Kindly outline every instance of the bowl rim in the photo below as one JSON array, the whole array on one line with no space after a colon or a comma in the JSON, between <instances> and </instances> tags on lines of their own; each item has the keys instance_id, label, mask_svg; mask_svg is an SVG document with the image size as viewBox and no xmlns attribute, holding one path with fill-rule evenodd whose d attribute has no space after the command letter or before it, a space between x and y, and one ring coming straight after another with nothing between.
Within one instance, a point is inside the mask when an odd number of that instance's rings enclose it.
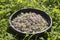
<instances>
[{"instance_id":1,"label":"bowl rim","mask_svg":"<svg viewBox=\"0 0 60 40\"><path fill-rule=\"evenodd\" d=\"M11 21L13 21L11 19L14 14L21 10L27 9L31 9L38 10L43 12L47 15L48 15L51 21L50 25L49 26L49 27L42 31L35 33L27 33L30 34L40 34L46 31L52 27L52 19L50 15L46 12L40 9L32 8L23 8L21 9L20 9L16 11L10 16L8 21L9 21L10 26L16 31L20 33L26 34L26 32L23 32L19 30L14 27Z\"/></svg>"}]
</instances>

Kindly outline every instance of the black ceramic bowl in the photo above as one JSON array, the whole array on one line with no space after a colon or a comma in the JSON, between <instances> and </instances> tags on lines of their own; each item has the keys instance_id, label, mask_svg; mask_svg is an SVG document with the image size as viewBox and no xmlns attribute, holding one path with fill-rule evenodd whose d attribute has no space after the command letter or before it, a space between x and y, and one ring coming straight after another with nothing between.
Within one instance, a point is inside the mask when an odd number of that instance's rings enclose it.
<instances>
[{"instance_id":1,"label":"black ceramic bowl","mask_svg":"<svg viewBox=\"0 0 60 40\"><path fill-rule=\"evenodd\" d=\"M13 13L9 18L9 22L11 27L16 31L23 34L27 34L26 33L22 32L14 27L12 23L12 21L16 16L17 18L17 14L18 16L22 11L23 13L28 12L34 12L41 15L48 23L49 24L47 28L45 30L38 32L40 33L34 33L36 34L40 34L48 30L52 27L52 18L45 12L44 11L32 8L24 8L26 9L21 9ZM28 33L31 34L33 33Z\"/></svg>"}]
</instances>

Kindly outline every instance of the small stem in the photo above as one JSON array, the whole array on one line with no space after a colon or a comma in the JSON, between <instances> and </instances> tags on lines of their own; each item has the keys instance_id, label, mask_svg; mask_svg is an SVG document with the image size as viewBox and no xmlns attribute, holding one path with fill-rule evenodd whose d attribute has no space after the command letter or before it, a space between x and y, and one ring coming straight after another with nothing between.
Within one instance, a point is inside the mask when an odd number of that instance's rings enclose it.
<instances>
[{"instance_id":1,"label":"small stem","mask_svg":"<svg viewBox=\"0 0 60 40\"><path fill-rule=\"evenodd\" d=\"M26 36L25 36L23 40L25 40Z\"/></svg>"},{"instance_id":2,"label":"small stem","mask_svg":"<svg viewBox=\"0 0 60 40\"><path fill-rule=\"evenodd\" d=\"M27 39L29 40L36 34L32 34L34 35L32 35Z\"/></svg>"},{"instance_id":3,"label":"small stem","mask_svg":"<svg viewBox=\"0 0 60 40\"><path fill-rule=\"evenodd\" d=\"M26 39L29 35L27 32L23 40L25 40L25 37Z\"/></svg>"},{"instance_id":4,"label":"small stem","mask_svg":"<svg viewBox=\"0 0 60 40\"><path fill-rule=\"evenodd\" d=\"M38 37L37 34L35 40L37 40Z\"/></svg>"}]
</instances>

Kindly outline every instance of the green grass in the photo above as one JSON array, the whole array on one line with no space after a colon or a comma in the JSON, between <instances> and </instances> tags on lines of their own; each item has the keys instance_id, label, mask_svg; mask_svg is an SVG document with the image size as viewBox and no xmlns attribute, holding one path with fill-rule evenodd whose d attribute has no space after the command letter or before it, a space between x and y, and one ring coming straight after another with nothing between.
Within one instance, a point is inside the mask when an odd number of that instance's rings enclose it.
<instances>
[{"instance_id":1,"label":"green grass","mask_svg":"<svg viewBox=\"0 0 60 40\"><path fill-rule=\"evenodd\" d=\"M21 34L18 33L15 33L9 27L10 27L8 20L10 15L17 10L21 9L21 8L36 8L37 9L43 10L46 12L52 17L52 27L50 32L45 32L47 34L47 38L46 35L43 37L43 36L39 37L39 39L37 39L37 34L35 38L35 40L60 40L60 0L0 0L0 40L34 40L32 37L33 37L32 35L30 37L29 34L26 34L27 35L21 36ZM45 38L44 38L45 37Z\"/></svg>"}]
</instances>

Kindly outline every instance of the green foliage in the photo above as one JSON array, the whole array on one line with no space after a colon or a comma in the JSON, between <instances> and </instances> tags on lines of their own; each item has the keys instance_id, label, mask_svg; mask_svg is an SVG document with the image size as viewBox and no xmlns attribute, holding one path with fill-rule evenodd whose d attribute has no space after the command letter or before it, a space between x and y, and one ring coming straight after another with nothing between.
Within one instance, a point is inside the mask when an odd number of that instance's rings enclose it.
<instances>
[{"instance_id":1,"label":"green foliage","mask_svg":"<svg viewBox=\"0 0 60 40\"><path fill-rule=\"evenodd\" d=\"M6 31L7 30L9 26L8 19L11 14L17 10L21 9L22 8L35 8L41 10L43 10L49 14L52 18L52 27L50 32L47 32L48 37L46 39L42 37L41 37L37 40L60 40L60 0L0 0L0 40L17 40L19 39L15 38L15 35L11 34ZM24 39L28 37L28 40L33 36L30 36L29 38L29 34L26 34L25 38L20 39L22 38L18 38L21 40L26 40ZM33 40L33 39L32 38L32 40Z\"/></svg>"}]
</instances>

